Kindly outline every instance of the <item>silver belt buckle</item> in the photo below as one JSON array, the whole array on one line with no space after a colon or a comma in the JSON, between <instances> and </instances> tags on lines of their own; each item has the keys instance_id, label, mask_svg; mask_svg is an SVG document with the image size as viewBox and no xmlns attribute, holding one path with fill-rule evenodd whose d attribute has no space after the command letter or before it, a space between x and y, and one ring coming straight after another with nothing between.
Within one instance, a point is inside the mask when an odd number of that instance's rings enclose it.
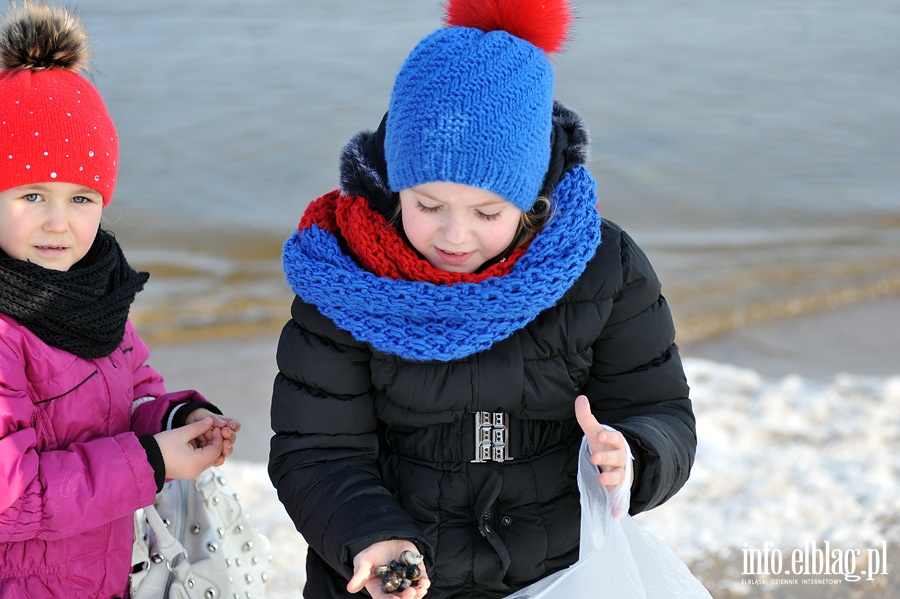
<instances>
[{"instance_id":1,"label":"silver belt buckle","mask_svg":"<svg viewBox=\"0 0 900 599\"><path fill-rule=\"evenodd\" d=\"M508 442L509 424L509 415L502 412L475 412L475 458L471 463L484 463L490 461L502 462L512 460L509 454Z\"/></svg>"}]
</instances>

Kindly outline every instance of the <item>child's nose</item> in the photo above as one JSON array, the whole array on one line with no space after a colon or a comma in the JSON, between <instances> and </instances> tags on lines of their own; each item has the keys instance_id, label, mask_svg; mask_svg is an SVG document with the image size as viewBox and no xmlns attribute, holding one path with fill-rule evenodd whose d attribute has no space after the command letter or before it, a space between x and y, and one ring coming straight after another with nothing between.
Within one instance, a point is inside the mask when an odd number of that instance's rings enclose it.
<instances>
[{"instance_id":1,"label":"child's nose","mask_svg":"<svg viewBox=\"0 0 900 599\"><path fill-rule=\"evenodd\" d=\"M68 228L68 212L66 207L53 204L48 205L45 215L44 230L51 232L65 232Z\"/></svg>"},{"instance_id":2,"label":"child's nose","mask_svg":"<svg viewBox=\"0 0 900 599\"><path fill-rule=\"evenodd\" d=\"M446 220L444 224L444 234L448 242L455 244L461 244L468 240L468 227L463 218L458 216L451 215Z\"/></svg>"}]
</instances>

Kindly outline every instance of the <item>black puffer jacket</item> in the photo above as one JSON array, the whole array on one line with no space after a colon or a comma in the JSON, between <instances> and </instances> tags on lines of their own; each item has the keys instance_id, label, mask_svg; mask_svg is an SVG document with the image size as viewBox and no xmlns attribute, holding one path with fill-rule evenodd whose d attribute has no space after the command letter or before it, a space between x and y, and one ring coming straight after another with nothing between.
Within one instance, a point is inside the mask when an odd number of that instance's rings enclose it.
<instances>
[{"instance_id":1,"label":"black puffer jacket","mask_svg":"<svg viewBox=\"0 0 900 599\"><path fill-rule=\"evenodd\" d=\"M349 597L345 589L355 554L377 541L395 538L413 539L426 554L433 598L500 598L577 560L580 522L575 459L582 435L574 416L574 398L581 392L590 398L597 419L624 433L636 458L631 513L653 508L671 497L687 480L696 448L694 419L668 308L647 257L617 225L604 220L601 246L581 277L556 305L491 349L451 362L417 362L382 353L339 329L315 307L296 297L277 350L279 372L273 393L270 474L282 502L309 545L306 598ZM378 164L376 132L353 139L343 156L343 187L348 194L366 190L374 206L390 200ZM510 461L475 463L476 411L506 414ZM551 177L558 178L567 167L583 160L584 135L576 116L559 107Z\"/></svg>"}]
</instances>

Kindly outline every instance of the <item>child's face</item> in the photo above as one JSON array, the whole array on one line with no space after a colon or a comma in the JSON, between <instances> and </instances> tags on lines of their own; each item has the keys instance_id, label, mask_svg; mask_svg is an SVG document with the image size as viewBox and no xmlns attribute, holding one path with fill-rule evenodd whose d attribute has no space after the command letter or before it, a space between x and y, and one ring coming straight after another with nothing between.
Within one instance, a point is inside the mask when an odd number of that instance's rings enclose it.
<instances>
[{"instance_id":1,"label":"child's face","mask_svg":"<svg viewBox=\"0 0 900 599\"><path fill-rule=\"evenodd\" d=\"M411 244L433 267L452 272L473 273L487 261L497 256L511 245L523 212L513 204L493 192L467 185L445 182L431 182L399 191L403 228Z\"/></svg>"},{"instance_id":2,"label":"child's face","mask_svg":"<svg viewBox=\"0 0 900 599\"><path fill-rule=\"evenodd\" d=\"M12 258L29 261L48 269L65 271L85 256L92 245L99 228L103 206L102 197L99 192L79 185L60 182L51 182L28 185L0 191L0 247Z\"/></svg>"}]
</instances>

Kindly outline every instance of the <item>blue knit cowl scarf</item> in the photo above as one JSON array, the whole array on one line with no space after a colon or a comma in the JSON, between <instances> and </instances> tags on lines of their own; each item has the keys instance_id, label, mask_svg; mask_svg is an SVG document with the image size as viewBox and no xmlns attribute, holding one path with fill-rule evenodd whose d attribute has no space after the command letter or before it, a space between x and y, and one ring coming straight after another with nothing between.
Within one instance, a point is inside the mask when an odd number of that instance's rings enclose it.
<instances>
[{"instance_id":1,"label":"blue knit cowl scarf","mask_svg":"<svg viewBox=\"0 0 900 599\"><path fill-rule=\"evenodd\" d=\"M294 233L284 246L283 265L289 285L302 300L315 306L338 326L378 351L417 361L447 361L461 359L487 349L522 328L557 302L582 274L600 244L600 216L596 207L596 184L584 166L576 166L564 175L555 189L551 200L554 214L547 226L533 239L525 253L515 263L508 274L475 283L437 284L379 277L357 265L353 258L342 251L340 240L325 228L314 223Z\"/></svg>"}]
</instances>

